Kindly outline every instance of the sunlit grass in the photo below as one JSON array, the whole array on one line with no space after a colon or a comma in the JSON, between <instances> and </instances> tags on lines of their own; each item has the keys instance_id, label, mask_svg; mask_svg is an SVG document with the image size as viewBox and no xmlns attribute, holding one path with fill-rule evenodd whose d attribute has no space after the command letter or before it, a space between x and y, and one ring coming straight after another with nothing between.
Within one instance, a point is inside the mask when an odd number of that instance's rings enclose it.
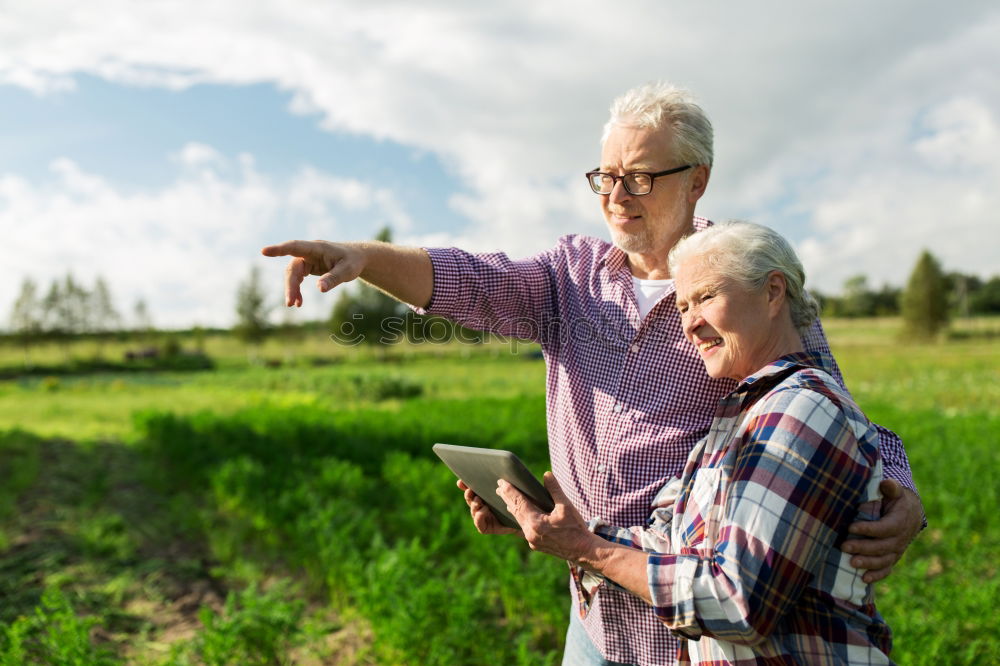
<instances>
[{"instance_id":1,"label":"sunlit grass","mask_svg":"<svg viewBox=\"0 0 1000 666\"><path fill-rule=\"evenodd\" d=\"M881 401L906 409L938 409L961 413L984 411L996 414L1000 407L1000 338L994 341L979 340L919 345L881 345L843 344L834 337L833 350L845 376L848 387L862 406L869 401Z\"/></svg>"},{"instance_id":2,"label":"sunlit grass","mask_svg":"<svg viewBox=\"0 0 1000 666\"><path fill-rule=\"evenodd\" d=\"M459 348L439 358L429 354L400 357L396 362L364 358L330 366L269 368L256 365L226 368L209 372L122 373L81 376L52 376L0 381L0 429L14 427L30 428L37 435L78 439L129 438L132 426L130 414L146 409L167 409L181 414L207 410L222 414L262 404L300 405L342 409L369 402L371 383L391 384L408 383L419 387L422 395L435 398L455 398L480 396L544 395L544 365L541 360L518 356L477 353L475 357L464 359Z\"/></svg>"}]
</instances>

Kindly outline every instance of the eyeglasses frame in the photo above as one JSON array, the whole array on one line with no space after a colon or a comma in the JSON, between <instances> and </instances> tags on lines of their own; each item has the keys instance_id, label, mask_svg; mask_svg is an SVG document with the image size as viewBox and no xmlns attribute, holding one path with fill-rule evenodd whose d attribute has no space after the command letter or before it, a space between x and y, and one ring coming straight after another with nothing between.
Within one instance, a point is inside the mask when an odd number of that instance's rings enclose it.
<instances>
[{"instance_id":1,"label":"eyeglasses frame","mask_svg":"<svg viewBox=\"0 0 1000 666\"><path fill-rule=\"evenodd\" d=\"M645 196L651 193L654 182L656 178L681 172L694 167L696 165L689 164L678 167L658 172L650 172L642 171L630 172L619 176L606 172L595 170L590 171L584 174L593 192L602 196L607 196L612 193L619 180L621 180L626 191L633 196ZM636 175L647 175L650 179L650 187L649 191L641 193L632 192L624 179L628 176L634 176ZM598 192L594 187L592 179L594 175L610 176L613 180L611 191L604 193Z\"/></svg>"}]
</instances>

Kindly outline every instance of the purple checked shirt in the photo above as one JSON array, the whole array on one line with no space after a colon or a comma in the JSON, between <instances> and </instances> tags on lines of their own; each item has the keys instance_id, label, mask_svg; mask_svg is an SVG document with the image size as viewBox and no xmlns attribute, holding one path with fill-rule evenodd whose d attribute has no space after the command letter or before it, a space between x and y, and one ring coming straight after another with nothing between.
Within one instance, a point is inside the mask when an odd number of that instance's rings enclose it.
<instances>
[{"instance_id":1,"label":"purple checked shirt","mask_svg":"<svg viewBox=\"0 0 1000 666\"><path fill-rule=\"evenodd\" d=\"M695 348L684 338L672 286L644 319L640 319L626 254L601 239L572 235L562 237L554 248L523 260L512 260L503 253L473 254L456 249L427 249L434 269L433 297L425 312L445 316L467 327L540 342L547 364L547 420L552 470L570 500L586 518L599 517L613 525L638 525L647 520L654 497L671 477L680 475L689 452L707 432L718 402L736 386L735 381L709 379ZM645 603L622 590L604 589L596 596L583 622L596 647L609 659L623 663L674 664L678 643ZM880 427L880 443L885 475L913 490L909 465L901 442L896 435ZM818 321L803 339L807 351L830 353ZM694 219L698 231L712 224L703 218ZM833 376L842 384L839 368L833 367Z\"/></svg>"}]
</instances>

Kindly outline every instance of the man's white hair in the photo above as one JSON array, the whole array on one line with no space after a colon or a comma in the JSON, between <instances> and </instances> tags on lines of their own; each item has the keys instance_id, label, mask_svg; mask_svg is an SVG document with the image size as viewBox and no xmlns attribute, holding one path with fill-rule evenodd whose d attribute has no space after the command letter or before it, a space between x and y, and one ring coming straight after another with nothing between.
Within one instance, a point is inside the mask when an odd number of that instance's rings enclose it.
<instances>
[{"instance_id":1,"label":"man's white hair","mask_svg":"<svg viewBox=\"0 0 1000 666\"><path fill-rule=\"evenodd\" d=\"M676 158L686 164L711 166L713 161L713 128L707 116L688 91L664 82L651 82L627 91L613 101L610 111L610 118L604 127L601 144L605 143L612 128L619 126L629 126L650 129L659 129L669 127L672 131L677 151Z\"/></svg>"},{"instance_id":2,"label":"man's white hair","mask_svg":"<svg viewBox=\"0 0 1000 666\"><path fill-rule=\"evenodd\" d=\"M792 322L801 335L811 326L819 314L818 302L804 289L805 275L801 262L785 238L771 228L743 221L729 221L692 234L683 239L674 247L669 256L670 274L675 275L678 267L685 261L695 257L703 259L709 267L720 275L734 280L753 292L763 288L770 274L776 270L784 276L786 284L786 297Z\"/></svg>"}]
</instances>

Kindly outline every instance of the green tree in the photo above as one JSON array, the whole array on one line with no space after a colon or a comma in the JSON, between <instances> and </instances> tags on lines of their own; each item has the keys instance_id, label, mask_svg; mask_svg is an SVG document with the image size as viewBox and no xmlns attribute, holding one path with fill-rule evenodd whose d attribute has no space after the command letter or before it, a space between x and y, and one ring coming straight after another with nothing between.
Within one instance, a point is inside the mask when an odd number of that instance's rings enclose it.
<instances>
[{"instance_id":1,"label":"green tree","mask_svg":"<svg viewBox=\"0 0 1000 666\"><path fill-rule=\"evenodd\" d=\"M103 277L97 276L94 286L90 296L91 321L93 330L98 333L107 333L116 331L120 328L122 321L120 315L114 306L113 299L108 286Z\"/></svg>"},{"instance_id":2,"label":"green tree","mask_svg":"<svg viewBox=\"0 0 1000 666\"><path fill-rule=\"evenodd\" d=\"M11 328L18 342L23 346L25 366L30 366L30 348L38 339L42 332L42 304L38 296L38 290L36 284L29 278L25 278L22 283L20 293L13 306L10 318Z\"/></svg>"},{"instance_id":3,"label":"green tree","mask_svg":"<svg viewBox=\"0 0 1000 666\"><path fill-rule=\"evenodd\" d=\"M361 283L353 293L348 290L343 291L335 304L331 314L330 322L333 338L338 342L345 345L368 344L381 346L401 341L405 335L405 329L407 308L397 301L383 292L369 285ZM391 242L391 231L387 226L376 235L375 240L385 242Z\"/></svg>"},{"instance_id":4,"label":"green tree","mask_svg":"<svg viewBox=\"0 0 1000 666\"><path fill-rule=\"evenodd\" d=\"M108 335L121 329L121 317L115 308L109 287L103 277L98 276L95 281L94 287L90 294L88 309L91 329L96 335L97 341L96 356L99 358L103 356L104 344Z\"/></svg>"},{"instance_id":5,"label":"green tree","mask_svg":"<svg viewBox=\"0 0 1000 666\"><path fill-rule=\"evenodd\" d=\"M133 306L133 329L140 339L146 339L151 335L154 329L153 321L146 301L140 297L135 302Z\"/></svg>"},{"instance_id":6,"label":"green tree","mask_svg":"<svg viewBox=\"0 0 1000 666\"><path fill-rule=\"evenodd\" d=\"M923 250L910 276L905 290L901 298L901 308L906 334L911 337L919 339L931 338L948 324L948 307L945 280L940 264L928 251Z\"/></svg>"},{"instance_id":7,"label":"green tree","mask_svg":"<svg viewBox=\"0 0 1000 666\"><path fill-rule=\"evenodd\" d=\"M65 323L64 328L71 336L93 331L93 321L91 305L91 293L73 278L72 274L68 273L64 279L61 295L61 301L59 312Z\"/></svg>"},{"instance_id":8,"label":"green tree","mask_svg":"<svg viewBox=\"0 0 1000 666\"><path fill-rule=\"evenodd\" d=\"M259 346L266 338L270 332L268 317L270 311L262 284L259 267L253 266L247 279L238 286L236 301L237 324L234 331L240 339L249 344Z\"/></svg>"},{"instance_id":9,"label":"green tree","mask_svg":"<svg viewBox=\"0 0 1000 666\"><path fill-rule=\"evenodd\" d=\"M961 317L969 317L973 312L973 305L978 293L983 287L983 282L978 276L964 274L953 270L944 276L950 312L955 315Z\"/></svg>"},{"instance_id":10,"label":"green tree","mask_svg":"<svg viewBox=\"0 0 1000 666\"><path fill-rule=\"evenodd\" d=\"M847 317L869 317L875 315L875 297L873 292L869 289L866 275L857 275L847 279L844 284L843 295L841 301L841 315Z\"/></svg>"},{"instance_id":11,"label":"green tree","mask_svg":"<svg viewBox=\"0 0 1000 666\"><path fill-rule=\"evenodd\" d=\"M880 290L871 292L874 316L894 316L899 314L899 304L902 290L885 283Z\"/></svg>"},{"instance_id":12,"label":"green tree","mask_svg":"<svg viewBox=\"0 0 1000 666\"><path fill-rule=\"evenodd\" d=\"M53 281L41 302L41 324L43 332L48 336L59 337L68 333L67 327L68 323L63 303L62 286L59 281Z\"/></svg>"},{"instance_id":13,"label":"green tree","mask_svg":"<svg viewBox=\"0 0 1000 666\"><path fill-rule=\"evenodd\" d=\"M980 314L1000 314L1000 275L992 277L981 286L970 298L970 309L973 313Z\"/></svg>"},{"instance_id":14,"label":"green tree","mask_svg":"<svg viewBox=\"0 0 1000 666\"><path fill-rule=\"evenodd\" d=\"M72 275L68 273L62 280L54 280L45 296L41 301L41 329L44 336L61 342L66 361L70 361L71 356L69 343L72 337L89 330L89 292L76 282Z\"/></svg>"}]
</instances>

